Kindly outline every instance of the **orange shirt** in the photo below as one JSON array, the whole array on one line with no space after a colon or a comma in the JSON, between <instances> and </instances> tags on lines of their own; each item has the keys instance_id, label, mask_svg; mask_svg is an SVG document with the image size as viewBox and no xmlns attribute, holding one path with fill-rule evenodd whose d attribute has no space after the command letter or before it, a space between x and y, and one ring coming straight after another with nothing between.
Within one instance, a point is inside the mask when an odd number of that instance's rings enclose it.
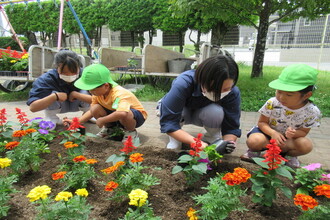
<instances>
[{"instance_id":1,"label":"orange shirt","mask_svg":"<svg viewBox=\"0 0 330 220\"><path fill-rule=\"evenodd\" d=\"M92 101L91 105L98 104L102 105L105 108L114 111L122 111L129 112L131 108L140 111L145 119L147 118L147 113L140 102L134 94L128 90L118 85L118 86L113 87L110 91L107 97L101 96L92 96ZM113 105L116 99L117 97L119 100L118 105L119 106L115 109Z\"/></svg>"}]
</instances>

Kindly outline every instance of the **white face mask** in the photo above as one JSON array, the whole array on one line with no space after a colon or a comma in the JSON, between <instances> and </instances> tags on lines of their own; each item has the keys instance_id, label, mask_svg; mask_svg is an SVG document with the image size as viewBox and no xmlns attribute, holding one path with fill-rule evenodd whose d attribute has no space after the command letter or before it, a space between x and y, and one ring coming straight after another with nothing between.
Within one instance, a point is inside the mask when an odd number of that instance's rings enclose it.
<instances>
[{"instance_id":1,"label":"white face mask","mask_svg":"<svg viewBox=\"0 0 330 220\"><path fill-rule=\"evenodd\" d=\"M219 101L218 99L217 101L214 97L214 92L202 92L203 95L210 100L214 102ZM220 100L222 99L226 96L232 91L230 89L229 91L221 93Z\"/></svg>"},{"instance_id":2,"label":"white face mask","mask_svg":"<svg viewBox=\"0 0 330 220\"><path fill-rule=\"evenodd\" d=\"M59 74L59 78L69 83L73 82L74 81L78 78L78 74L74 75L70 75L70 76L62 74Z\"/></svg>"}]
</instances>

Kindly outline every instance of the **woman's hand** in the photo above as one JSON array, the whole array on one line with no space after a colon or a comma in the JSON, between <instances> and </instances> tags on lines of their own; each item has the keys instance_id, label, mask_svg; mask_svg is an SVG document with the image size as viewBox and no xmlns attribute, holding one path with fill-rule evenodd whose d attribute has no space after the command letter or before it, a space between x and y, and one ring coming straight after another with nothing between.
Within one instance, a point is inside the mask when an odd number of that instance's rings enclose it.
<instances>
[{"instance_id":1,"label":"woman's hand","mask_svg":"<svg viewBox=\"0 0 330 220\"><path fill-rule=\"evenodd\" d=\"M56 92L57 96L58 96L58 100L57 101L63 102L67 100L68 98L67 94L63 92Z\"/></svg>"}]
</instances>

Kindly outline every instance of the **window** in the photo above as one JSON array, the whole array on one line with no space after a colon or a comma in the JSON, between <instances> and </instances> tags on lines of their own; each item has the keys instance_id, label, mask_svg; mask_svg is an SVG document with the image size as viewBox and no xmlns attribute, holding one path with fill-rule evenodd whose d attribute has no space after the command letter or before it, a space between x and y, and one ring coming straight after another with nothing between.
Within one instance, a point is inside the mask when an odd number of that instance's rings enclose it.
<instances>
[{"instance_id":1,"label":"window","mask_svg":"<svg viewBox=\"0 0 330 220\"><path fill-rule=\"evenodd\" d=\"M311 20L310 20L306 18L304 21L304 26L310 26L311 24Z\"/></svg>"}]
</instances>

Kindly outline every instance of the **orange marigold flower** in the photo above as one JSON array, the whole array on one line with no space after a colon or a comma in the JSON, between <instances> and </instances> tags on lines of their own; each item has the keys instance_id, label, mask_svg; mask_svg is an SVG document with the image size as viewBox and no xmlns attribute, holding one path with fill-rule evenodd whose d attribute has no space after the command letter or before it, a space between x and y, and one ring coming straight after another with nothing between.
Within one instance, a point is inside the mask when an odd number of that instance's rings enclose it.
<instances>
[{"instance_id":1,"label":"orange marigold flower","mask_svg":"<svg viewBox=\"0 0 330 220\"><path fill-rule=\"evenodd\" d=\"M17 141L11 141L13 142L9 142L5 145L5 149L11 150L16 147L21 143Z\"/></svg>"},{"instance_id":2,"label":"orange marigold flower","mask_svg":"<svg viewBox=\"0 0 330 220\"><path fill-rule=\"evenodd\" d=\"M318 204L318 202L312 197L308 195L302 194L296 194L294 200L294 204L301 207L304 211L307 211L308 209L312 209L316 207Z\"/></svg>"},{"instance_id":3,"label":"orange marigold flower","mask_svg":"<svg viewBox=\"0 0 330 220\"><path fill-rule=\"evenodd\" d=\"M26 134L28 134L38 131L36 129L30 128L31 129L27 129L25 130Z\"/></svg>"},{"instance_id":4,"label":"orange marigold flower","mask_svg":"<svg viewBox=\"0 0 330 220\"><path fill-rule=\"evenodd\" d=\"M113 181L110 181L110 183L109 181L105 187L105 191L112 191L117 188L119 184Z\"/></svg>"},{"instance_id":5,"label":"orange marigold flower","mask_svg":"<svg viewBox=\"0 0 330 220\"><path fill-rule=\"evenodd\" d=\"M196 213L196 210L190 207L188 211L187 210L187 215L189 218L189 220L197 220L198 219L195 213Z\"/></svg>"},{"instance_id":6,"label":"orange marigold flower","mask_svg":"<svg viewBox=\"0 0 330 220\"><path fill-rule=\"evenodd\" d=\"M118 166L122 166L126 163L123 161L119 161L114 165L120 167Z\"/></svg>"},{"instance_id":7,"label":"orange marigold flower","mask_svg":"<svg viewBox=\"0 0 330 220\"><path fill-rule=\"evenodd\" d=\"M323 185L319 185L315 187L314 186L314 191L317 196L323 195L327 197L328 198L330 198L330 185L328 184L321 184Z\"/></svg>"},{"instance_id":8,"label":"orange marigold flower","mask_svg":"<svg viewBox=\"0 0 330 220\"><path fill-rule=\"evenodd\" d=\"M238 185L242 183L247 181L250 177L251 179L251 174L244 168L239 167L235 168L233 173L229 173L225 174L223 178L221 179L225 180L227 185Z\"/></svg>"},{"instance_id":9,"label":"orange marigold flower","mask_svg":"<svg viewBox=\"0 0 330 220\"><path fill-rule=\"evenodd\" d=\"M18 131L14 131L12 135L12 137L21 137L26 135L26 131L24 130L16 130Z\"/></svg>"},{"instance_id":10,"label":"orange marigold flower","mask_svg":"<svg viewBox=\"0 0 330 220\"><path fill-rule=\"evenodd\" d=\"M74 144L73 142L65 142L64 145L64 147L68 149L69 148L79 147L78 146L78 144Z\"/></svg>"},{"instance_id":11,"label":"orange marigold flower","mask_svg":"<svg viewBox=\"0 0 330 220\"><path fill-rule=\"evenodd\" d=\"M116 165L109 167L105 169L101 170L101 172L108 174L112 173L118 169L118 166L114 166Z\"/></svg>"},{"instance_id":12,"label":"orange marigold flower","mask_svg":"<svg viewBox=\"0 0 330 220\"><path fill-rule=\"evenodd\" d=\"M96 159L86 159L86 163L89 164L94 164L98 162Z\"/></svg>"},{"instance_id":13,"label":"orange marigold flower","mask_svg":"<svg viewBox=\"0 0 330 220\"><path fill-rule=\"evenodd\" d=\"M133 153L135 154L131 154L129 158L132 163L142 162L144 159L142 156L144 155L139 153Z\"/></svg>"},{"instance_id":14,"label":"orange marigold flower","mask_svg":"<svg viewBox=\"0 0 330 220\"><path fill-rule=\"evenodd\" d=\"M81 155L76 157L72 160L75 162L81 162L86 160L86 157L85 157Z\"/></svg>"},{"instance_id":15,"label":"orange marigold flower","mask_svg":"<svg viewBox=\"0 0 330 220\"><path fill-rule=\"evenodd\" d=\"M61 179L65 177L63 176L68 172L65 171L61 171L63 172L59 172L52 174L52 179L55 180Z\"/></svg>"}]
</instances>

